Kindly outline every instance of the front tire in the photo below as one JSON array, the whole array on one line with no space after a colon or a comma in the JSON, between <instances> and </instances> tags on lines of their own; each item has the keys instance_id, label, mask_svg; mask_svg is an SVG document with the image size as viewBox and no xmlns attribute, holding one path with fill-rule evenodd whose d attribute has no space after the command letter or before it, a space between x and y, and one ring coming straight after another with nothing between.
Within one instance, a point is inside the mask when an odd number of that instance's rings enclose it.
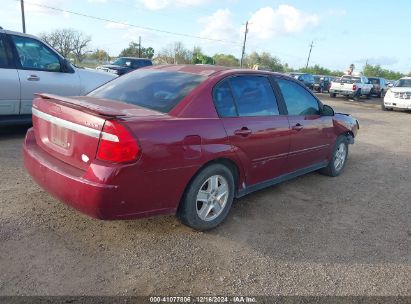
<instances>
[{"instance_id":1,"label":"front tire","mask_svg":"<svg viewBox=\"0 0 411 304\"><path fill-rule=\"evenodd\" d=\"M337 139L334 148L333 147L332 157L327 167L324 168L320 170L320 174L321 173L328 176L335 177L339 175L340 175L344 168L348 157L348 141L346 136L344 135L340 135Z\"/></svg>"},{"instance_id":2,"label":"front tire","mask_svg":"<svg viewBox=\"0 0 411 304\"><path fill-rule=\"evenodd\" d=\"M224 220L228 214L234 198L235 184L233 174L229 168L221 164L212 164L197 174L187 187L177 213L178 218L186 225L196 230L203 231L212 229L219 225Z\"/></svg>"},{"instance_id":3,"label":"front tire","mask_svg":"<svg viewBox=\"0 0 411 304\"><path fill-rule=\"evenodd\" d=\"M332 98L336 98L336 93L330 93L330 97Z\"/></svg>"}]
</instances>

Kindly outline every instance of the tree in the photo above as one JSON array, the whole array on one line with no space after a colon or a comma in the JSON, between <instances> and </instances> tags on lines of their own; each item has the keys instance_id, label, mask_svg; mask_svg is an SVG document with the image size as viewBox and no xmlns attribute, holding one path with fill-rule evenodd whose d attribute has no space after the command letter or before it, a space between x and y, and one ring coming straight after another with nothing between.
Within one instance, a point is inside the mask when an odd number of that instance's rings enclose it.
<instances>
[{"instance_id":1,"label":"tree","mask_svg":"<svg viewBox=\"0 0 411 304\"><path fill-rule=\"evenodd\" d=\"M110 56L109 55L106 51L101 49L97 49L89 55L89 58L99 61L109 61Z\"/></svg>"},{"instance_id":2,"label":"tree","mask_svg":"<svg viewBox=\"0 0 411 304\"><path fill-rule=\"evenodd\" d=\"M214 64L214 62L213 58L208 56L204 54L203 53L200 47L194 47L192 54L192 63L195 64Z\"/></svg>"},{"instance_id":3,"label":"tree","mask_svg":"<svg viewBox=\"0 0 411 304\"><path fill-rule=\"evenodd\" d=\"M346 72L348 75L352 75L355 68L355 65L354 64L350 64L350 65Z\"/></svg>"},{"instance_id":4,"label":"tree","mask_svg":"<svg viewBox=\"0 0 411 304\"><path fill-rule=\"evenodd\" d=\"M82 62L87 52L87 49L88 45L91 41L91 37L87 36L82 33L77 31L73 31L72 36L72 52L76 58L77 62Z\"/></svg>"},{"instance_id":5,"label":"tree","mask_svg":"<svg viewBox=\"0 0 411 304\"><path fill-rule=\"evenodd\" d=\"M84 34L83 33L73 29L59 29L49 33L43 33L39 35L40 37L60 53L64 57L69 57L69 55L73 55L79 63L84 59L88 45L91 41L91 37Z\"/></svg>"},{"instance_id":6,"label":"tree","mask_svg":"<svg viewBox=\"0 0 411 304\"><path fill-rule=\"evenodd\" d=\"M137 43L132 41L133 42L130 42L128 47L122 50L119 55L121 57L136 57L147 58L152 59L153 57L155 52L153 48L151 47L144 48Z\"/></svg>"},{"instance_id":7,"label":"tree","mask_svg":"<svg viewBox=\"0 0 411 304\"><path fill-rule=\"evenodd\" d=\"M159 52L157 56L154 60L158 63L163 64L187 64L192 63L192 61L193 55L191 51L186 48L185 47L182 42L176 42L174 43L169 45L160 52Z\"/></svg>"},{"instance_id":8,"label":"tree","mask_svg":"<svg viewBox=\"0 0 411 304\"><path fill-rule=\"evenodd\" d=\"M367 63L364 67L363 70L363 74L369 77L380 77L388 79L398 79L404 76L404 74L390 70L384 69L379 65L372 65Z\"/></svg>"},{"instance_id":9,"label":"tree","mask_svg":"<svg viewBox=\"0 0 411 304\"><path fill-rule=\"evenodd\" d=\"M231 67L238 67L239 65L239 59L230 54L215 54L213 57L214 63L217 65Z\"/></svg>"},{"instance_id":10,"label":"tree","mask_svg":"<svg viewBox=\"0 0 411 304\"><path fill-rule=\"evenodd\" d=\"M264 52L260 54L256 52L252 52L252 53L246 56L244 61L247 67L250 68L254 68L258 67L260 69L266 69L277 72L284 72L284 67L281 62L279 58L270 54L266 52Z\"/></svg>"},{"instance_id":11,"label":"tree","mask_svg":"<svg viewBox=\"0 0 411 304\"><path fill-rule=\"evenodd\" d=\"M315 75L330 75L331 73L331 71L330 70L320 66L321 65L316 64L316 65L306 68L300 68L299 71L305 73L307 73ZM341 74L342 76L342 71Z\"/></svg>"}]
</instances>

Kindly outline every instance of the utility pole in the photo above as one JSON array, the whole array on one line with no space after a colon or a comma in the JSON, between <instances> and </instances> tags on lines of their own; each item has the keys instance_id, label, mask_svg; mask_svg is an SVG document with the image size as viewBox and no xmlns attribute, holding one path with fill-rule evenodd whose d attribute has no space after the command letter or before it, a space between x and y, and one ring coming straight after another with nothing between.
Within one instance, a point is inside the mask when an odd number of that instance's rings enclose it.
<instances>
[{"instance_id":1,"label":"utility pole","mask_svg":"<svg viewBox=\"0 0 411 304\"><path fill-rule=\"evenodd\" d=\"M313 46L313 40L311 43L309 52L306 65L306 70L308 68L310 57Z\"/></svg>"},{"instance_id":2,"label":"utility pole","mask_svg":"<svg viewBox=\"0 0 411 304\"><path fill-rule=\"evenodd\" d=\"M242 52L240 63L240 66L242 69L243 65L243 61L245 50L246 41L248 32L248 22L247 20L245 28L244 37Z\"/></svg>"},{"instance_id":3,"label":"utility pole","mask_svg":"<svg viewBox=\"0 0 411 304\"><path fill-rule=\"evenodd\" d=\"M141 36L139 36L139 58L141 58Z\"/></svg>"},{"instance_id":4,"label":"utility pole","mask_svg":"<svg viewBox=\"0 0 411 304\"><path fill-rule=\"evenodd\" d=\"M24 0L20 0L21 8L22 21L23 33L26 33L25 19L24 6Z\"/></svg>"}]
</instances>

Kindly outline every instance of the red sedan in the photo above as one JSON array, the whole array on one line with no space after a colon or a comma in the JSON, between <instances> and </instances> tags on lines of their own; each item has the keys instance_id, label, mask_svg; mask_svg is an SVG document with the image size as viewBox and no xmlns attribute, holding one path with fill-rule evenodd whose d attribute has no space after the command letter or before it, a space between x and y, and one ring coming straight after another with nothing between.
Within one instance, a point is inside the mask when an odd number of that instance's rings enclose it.
<instances>
[{"instance_id":1,"label":"red sedan","mask_svg":"<svg viewBox=\"0 0 411 304\"><path fill-rule=\"evenodd\" d=\"M335 113L331 107L324 105L300 83L285 75L261 71L231 69L213 66L170 65L151 67L135 71L112 81L93 91L85 97L62 97L41 93L33 102L33 127L27 131L23 150L26 169L36 182L48 192L73 207L91 216L102 219L127 219L163 214L176 214L184 224L199 230L211 229L221 223L227 215L234 199L266 187L315 170L331 176L338 176L345 166L348 154L348 144L353 143L359 126L357 120L348 115Z\"/></svg>"}]
</instances>

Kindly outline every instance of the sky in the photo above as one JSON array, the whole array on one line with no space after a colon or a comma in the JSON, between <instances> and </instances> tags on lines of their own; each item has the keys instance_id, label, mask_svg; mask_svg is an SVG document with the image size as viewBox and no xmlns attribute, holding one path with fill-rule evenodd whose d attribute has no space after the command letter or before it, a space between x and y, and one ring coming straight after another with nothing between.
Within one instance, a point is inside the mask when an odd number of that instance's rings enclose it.
<instances>
[{"instance_id":1,"label":"sky","mask_svg":"<svg viewBox=\"0 0 411 304\"><path fill-rule=\"evenodd\" d=\"M229 53L239 58L241 54L245 23L249 21L249 28L245 52L268 52L294 68L305 67L311 42L313 41L310 65L318 64L333 70L346 70L352 62L361 70L367 60L369 64L380 64L383 68L407 73L411 72L411 43L408 22L411 10L411 1L401 0L393 4L383 0L344 1L296 0L292 1L244 0L24 0L26 17L26 32L35 35L56 29L69 28L79 30L92 37L91 49L105 49L114 57L132 41L137 41L140 35L143 47L152 46L157 52L175 42L180 40L189 50L198 45L208 56L217 53ZM0 26L8 30L22 31L20 4L20 0L1 0ZM105 20L98 20L74 14L73 12L100 18ZM72 13L54 10L43 6L52 7Z\"/></svg>"}]
</instances>

